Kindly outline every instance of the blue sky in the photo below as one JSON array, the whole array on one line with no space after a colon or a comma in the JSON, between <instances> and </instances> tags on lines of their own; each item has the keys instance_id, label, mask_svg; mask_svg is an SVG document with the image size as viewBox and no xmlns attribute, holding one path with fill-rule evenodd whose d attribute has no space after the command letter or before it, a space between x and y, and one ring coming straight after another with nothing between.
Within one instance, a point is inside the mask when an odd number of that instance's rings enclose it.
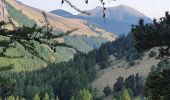
<instances>
[{"instance_id":1,"label":"blue sky","mask_svg":"<svg viewBox=\"0 0 170 100\"><path fill-rule=\"evenodd\" d=\"M111 0L105 0L107 5L107 6L111 7L116 6L121 4L129 6L134 8L141 12L147 16L151 18L158 18L164 16L165 11L170 11L170 0L119 0L115 1ZM61 0L17 0L27 5L37 8L47 11L49 11L57 9L62 9L70 12L74 14L77 14L77 12L66 4L64 4L61 8ZM78 7L83 10L87 10L95 8L97 6L101 6L99 0L89 0L89 4L88 5L84 4L84 1L86 0L69 0Z\"/></svg>"}]
</instances>

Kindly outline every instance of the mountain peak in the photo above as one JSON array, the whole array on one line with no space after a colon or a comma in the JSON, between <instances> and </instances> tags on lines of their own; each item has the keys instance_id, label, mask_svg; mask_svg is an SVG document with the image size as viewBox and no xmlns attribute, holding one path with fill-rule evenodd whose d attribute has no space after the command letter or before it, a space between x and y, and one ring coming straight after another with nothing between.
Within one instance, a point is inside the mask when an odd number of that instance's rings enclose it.
<instances>
[{"instance_id":1,"label":"mountain peak","mask_svg":"<svg viewBox=\"0 0 170 100\"><path fill-rule=\"evenodd\" d=\"M118 11L121 13L125 13L125 12L137 17L146 18L146 15L145 15L139 11L129 6L125 5L119 5L111 8L113 9L111 10Z\"/></svg>"}]
</instances>

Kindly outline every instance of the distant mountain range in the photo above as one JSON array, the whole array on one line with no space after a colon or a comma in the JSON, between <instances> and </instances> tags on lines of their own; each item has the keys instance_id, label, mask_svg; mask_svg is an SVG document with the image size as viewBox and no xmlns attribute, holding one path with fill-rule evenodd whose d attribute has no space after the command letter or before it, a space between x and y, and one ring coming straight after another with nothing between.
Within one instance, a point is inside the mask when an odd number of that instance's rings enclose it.
<instances>
[{"instance_id":1,"label":"distant mountain range","mask_svg":"<svg viewBox=\"0 0 170 100\"><path fill-rule=\"evenodd\" d=\"M104 19L102 17L102 12L103 8L99 6L91 10L89 10L87 11L91 13L91 15L86 15L82 14L74 15L66 11L59 9L60 10L55 10L51 11L51 13L65 17L70 18L76 18L80 19L87 20L88 23L91 24L97 25L98 27L102 28L107 31L112 33L116 33L117 35L122 34L128 34L126 33L130 32L131 26L133 24L138 24L139 19L144 19L146 23L150 23L152 20L140 12L133 8L123 5L118 5L120 6L111 7L107 7L106 12L106 17L104 22Z\"/></svg>"}]
</instances>

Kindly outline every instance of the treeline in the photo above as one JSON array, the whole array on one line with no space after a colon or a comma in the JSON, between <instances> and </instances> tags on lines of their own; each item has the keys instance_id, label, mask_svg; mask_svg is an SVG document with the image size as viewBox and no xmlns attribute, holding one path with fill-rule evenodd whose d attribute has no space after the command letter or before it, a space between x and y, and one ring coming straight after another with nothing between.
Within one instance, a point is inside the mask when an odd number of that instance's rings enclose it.
<instances>
[{"instance_id":1,"label":"treeline","mask_svg":"<svg viewBox=\"0 0 170 100\"><path fill-rule=\"evenodd\" d=\"M126 60L129 64L131 66L135 65L135 62L134 61L138 59L142 59L144 55L143 53L137 51L134 45L135 41L134 40L133 34L131 33L130 33L126 35L120 35L115 41L107 43L105 45L107 48L107 52L108 50L109 55L113 55L117 60L122 59L126 59Z\"/></svg>"},{"instance_id":2,"label":"treeline","mask_svg":"<svg viewBox=\"0 0 170 100\"><path fill-rule=\"evenodd\" d=\"M95 49L86 54L84 53L77 53L74 57L73 59L68 62L66 62L55 64L50 64L44 68L41 69L36 71L30 72L22 72L18 73L2 74L2 77L8 77L13 80L10 80L10 83L15 83L12 88L14 90L7 91L6 96L14 95L15 97L17 96L26 98L28 100L32 100L36 93L42 99L46 93L49 95L50 99L52 98L56 98L57 97L62 100L69 100L71 97L76 95L78 91L84 88L88 89L89 87L88 86L89 82L95 79L97 70L100 69L107 68L109 65L109 57L110 55L114 55L117 59L121 59L125 57L123 56L129 57L126 55L130 55L133 60L134 60L142 56L141 55L137 58L133 56L139 53L138 52L134 52L135 48L133 47L131 35L130 34L127 36L121 36L114 42L102 44L100 48L99 49ZM8 88L10 85L6 84Z\"/></svg>"},{"instance_id":3,"label":"treeline","mask_svg":"<svg viewBox=\"0 0 170 100\"><path fill-rule=\"evenodd\" d=\"M117 100L123 100L125 99L120 99L122 95L122 92L127 92L129 94L129 98L130 98L132 99L127 99L129 100L133 99L132 100L136 97L141 97L143 96L144 86L144 78L142 78L138 73L135 75L131 75L125 79L123 77L119 77L117 80L117 81L113 86L113 88L112 88L108 86L105 87L103 91L105 95L106 96L113 95L113 99L114 98Z\"/></svg>"},{"instance_id":4,"label":"treeline","mask_svg":"<svg viewBox=\"0 0 170 100\"><path fill-rule=\"evenodd\" d=\"M6 91L4 96L7 97L12 95L15 97L23 97L27 99L25 100L32 100L36 93L40 98L41 99L45 96L46 92L49 96L50 100L57 97L61 100L69 100L72 96L76 97L78 91L84 88L88 89L89 87L88 86L89 82L95 79L97 70L101 68L105 68L108 64L107 63L109 56L106 46L102 45L98 50L93 50L86 54L84 53L77 53L74 57L74 59L73 59L68 62L59 63L55 64L50 64L44 68L31 72L25 72L13 73L9 72L8 75L6 72L1 74L1 77L6 77L10 79L9 82L6 83L4 87L11 88ZM101 66L97 66L98 63Z\"/></svg>"}]
</instances>

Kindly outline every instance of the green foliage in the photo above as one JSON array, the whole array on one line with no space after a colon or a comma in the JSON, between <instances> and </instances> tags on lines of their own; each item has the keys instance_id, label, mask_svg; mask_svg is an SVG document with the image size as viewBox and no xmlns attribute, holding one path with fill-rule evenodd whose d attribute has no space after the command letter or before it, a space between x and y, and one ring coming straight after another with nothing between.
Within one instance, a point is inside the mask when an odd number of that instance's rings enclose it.
<instances>
[{"instance_id":1,"label":"green foliage","mask_svg":"<svg viewBox=\"0 0 170 100\"><path fill-rule=\"evenodd\" d=\"M15 100L15 97L14 96L10 96L6 99L9 100Z\"/></svg>"},{"instance_id":2,"label":"green foliage","mask_svg":"<svg viewBox=\"0 0 170 100\"><path fill-rule=\"evenodd\" d=\"M27 26L32 27L35 23L35 21L31 20L26 16L21 12L23 11L19 11L13 7L7 2L4 0L2 1L6 4L7 8L6 6L9 16L13 19L21 26Z\"/></svg>"},{"instance_id":3,"label":"green foliage","mask_svg":"<svg viewBox=\"0 0 170 100\"><path fill-rule=\"evenodd\" d=\"M74 47L81 51L86 53L94 49L95 48L99 48L102 43L107 42L107 40L103 38L99 37L91 37L83 36L79 36L73 35L75 36L65 36L64 39L65 39L65 43L72 45L74 45Z\"/></svg>"},{"instance_id":4,"label":"green foliage","mask_svg":"<svg viewBox=\"0 0 170 100\"><path fill-rule=\"evenodd\" d=\"M26 99L31 100L32 100L36 93L39 94L39 97L43 97L45 93L48 93L50 98L50 99L56 97L54 96L58 95L59 99L64 100L69 100L71 96L75 94L77 91L78 90L82 88L87 87L88 82L89 83L86 71L84 69L84 73L82 73L83 69L77 69L75 65L74 67L74 62L71 61L67 63L53 64L47 66L47 67L40 70L35 71L31 72L24 72L9 74L9 77L14 79L15 81L16 79L16 84L14 87L13 93L10 94L13 94L18 95L21 97L26 97ZM6 73L5 75L7 75Z\"/></svg>"},{"instance_id":5,"label":"green foliage","mask_svg":"<svg viewBox=\"0 0 170 100\"><path fill-rule=\"evenodd\" d=\"M143 79L137 72L136 76L132 75L131 75L125 79L125 82L124 79L121 77L118 78L116 83L113 85L114 93L120 92L124 87L128 89L130 94L131 98L133 98L133 96L138 96L142 95L144 87L143 80Z\"/></svg>"},{"instance_id":6,"label":"green foliage","mask_svg":"<svg viewBox=\"0 0 170 100\"><path fill-rule=\"evenodd\" d=\"M49 97L48 93L45 93L45 97L44 95L43 100L50 100Z\"/></svg>"},{"instance_id":7,"label":"green foliage","mask_svg":"<svg viewBox=\"0 0 170 100\"><path fill-rule=\"evenodd\" d=\"M131 60L129 62L129 66L134 66L135 64L135 62Z\"/></svg>"},{"instance_id":8,"label":"green foliage","mask_svg":"<svg viewBox=\"0 0 170 100\"><path fill-rule=\"evenodd\" d=\"M155 57L156 56L156 52L152 51L150 51L149 56L150 57Z\"/></svg>"},{"instance_id":9,"label":"green foliage","mask_svg":"<svg viewBox=\"0 0 170 100\"><path fill-rule=\"evenodd\" d=\"M144 20L142 18L139 22L139 25L136 25L132 27L132 30L131 30L134 36L135 40L135 46L138 51L144 51L150 49L154 47L162 47L159 49L160 53L159 51L159 57L161 58L165 56L169 56L170 55L169 52L170 40L169 42L170 34L169 36L170 28L169 30L170 24L170 16L168 12L166 12L165 15L165 17L161 18L160 21L156 21L156 19L153 20L153 23L149 24L144 24ZM163 48L164 45L165 48Z\"/></svg>"},{"instance_id":10,"label":"green foliage","mask_svg":"<svg viewBox=\"0 0 170 100\"><path fill-rule=\"evenodd\" d=\"M43 45L40 43L39 43L38 43L30 41L26 44L30 46L26 46L22 45L20 44L22 43L18 42L13 43L16 44L15 48L11 47L6 49L5 56L15 57L15 59L11 59L4 57L0 57L0 63L2 66L13 65L14 65L14 69L12 70L19 72L24 70L25 71L31 71L46 67L48 63L49 62L42 61L41 58L42 58L50 62L57 62L68 61L73 58L74 54L76 53L74 49L69 48L65 47L58 47L51 48L51 46ZM93 49L94 48L98 48L100 45L102 43L108 41L103 38L99 37L95 37L77 36L66 36L64 37L65 41L65 42L71 45L75 45L73 46L80 51L86 52L86 53ZM18 29L19 33L22 33L24 37L26 36L27 38L27 33L31 33L37 30L35 29L38 28L37 31L39 28L35 26L34 27L35 22L31 20L20 11L17 10L5 1L4 1L7 6L7 10L8 10L11 17L12 18L22 26L22 27ZM55 30L53 30L52 33L56 36L64 36L60 33L62 33ZM50 31L51 34L51 29L48 29L46 26L47 30L46 33L47 33ZM36 55L39 54L38 57L33 56L31 54ZM31 48L29 48L33 46L36 49ZM45 20L48 24L48 20L46 19ZM51 50L55 50L56 51L55 53ZM25 47L28 48L30 49L25 49ZM47 40L51 42L49 39ZM1 43L1 45L3 44L5 43ZM14 31L12 34L15 33ZM24 57L20 57L23 56L24 54ZM4 37L1 38L4 39ZM27 28L30 27L32 28ZM35 35L36 31L34 34Z\"/></svg>"},{"instance_id":11,"label":"green foliage","mask_svg":"<svg viewBox=\"0 0 170 100\"><path fill-rule=\"evenodd\" d=\"M136 97L132 100L142 100L138 97Z\"/></svg>"},{"instance_id":12,"label":"green foliage","mask_svg":"<svg viewBox=\"0 0 170 100\"><path fill-rule=\"evenodd\" d=\"M55 100L59 100L58 95Z\"/></svg>"},{"instance_id":13,"label":"green foliage","mask_svg":"<svg viewBox=\"0 0 170 100\"><path fill-rule=\"evenodd\" d=\"M143 100L148 100L148 98L144 97Z\"/></svg>"},{"instance_id":14,"label":"green foliage","mask_svg":"<svg viewBox=\"0 0 170 100\"><path fill-rule=\"evenodd\" d=\"M170 39L169 41L170 35L170 15L167 11L165 14L165 17L160 18L160 21L156 21L156 19L153 20L153 23L149 24L144 24L144 20L141 19L139 22L139 25L136 25L132 27L132 33L134 34L135 42L135 46L138 51L144 51L150 49L154 47L160 47L159 52L159 54L157 58L159 58L162 60L158 65L157 70L153 69L147 78L145 89L145 93L148 97L149 100L168 100L170 97L169 95L170 91L169 85L170 85L169 77L170 75L169 65L169 61L164 58L168 58L170 55L169 51L170 47ZM150 56L152 56L151 57L155 55L153 52Z\"/></svg>"},{"instance_id":15,"label":"green foliage","mask_svg":"<svg viewBox=\"0 0 170 100\"><path fill-rule=\"evenodd\" d=\"M71 98L71 100L93 100L93 98L91 94L88 90L84 89L80 90L76 96Z\"/></svg>"},{"instance_id":16,"label":"green foliage","mask_svg":"<svg viewBox=\"0 0 170 100\"><path fill-rule=\"evenodd\" d=\"M20 100L19 96L16 96L16 100Z\"/></svg>"},{"instance_id":17,"label":"green foliage","mask_svg":"<svg viewBox=\"0 0 170 100\"><path fill-rule=\"evenodd\" d=\"M112 92L111 88L108 86L106 86L103 91L105 95L105 96L109 96Z\"/></svg>"},{"instance_id":18,"label":"green foliage","mask_svg":"<svg viewBox=\"0 0 170 100\"><path fill-rule=\"evenodd\" d=\"M39 95L36 93L33 99L34 100L40 100Z\"/></svg>"},{"instance_id":19,"label":"green foliage","mask_svg":"<svg viewBox=\"0 0 170 100\"><path fill-rule=\"evenodd\" d=\"M118 92L122 90L124 86L124 78L120 77L116 80L118 81L113 85L114 92Z\"/></svg>"},{"instance_id":20,"label":"green foliage","mask_svg":"<svg viewBox=\"0 0 170 100\"><path fill-rule=\"evenodd\" d=\"M170 87L169 89L170 82L169 78L170 74L170 66L169 62L163 62L159 63L159 64L156 70L151 72L147 78L145 86L145 93L149 100L168 100L170 97L169 92L170 94Z\"/></svg>"},{"instance_id":21,"label":"green foliage","mask_svg":"<svg viewBox=\"0 0 170 100\"><path fill-rule=\"evenodd\" d=\"M107 68L109 65L108 58L109 60L109 55L108 50L106 45L102 44L97 53L97 57L96 60L99 64L101 68Z\"/></svg>"},{"instance_id":22,"label":"green foliage","mask_svg":"<svg viewBox=\"0 0 170 100\"><path fill-rule=\"evenodd\" d=\"M116 40L110 43L106 43L105 45L107 48L107 53L108 51L109 55L113 55L115 58L119 60L119 59L123 59L125 58L128 63L129 61L129 65L134 65L134 60L141 59L142 59L142 58L144 54L137 51L134 46L134 38L132 33L129 33L127 36L123 35L119 36Z\"/></svg>"},{"instance_id":23,"label":"green foliage","mask_svg":"<svg viewBox=\"0 0 170 100\"><path fill-rule=\"evenodd\" d=\"M123 89L120 94L119 100L131 100L130 94L129 93L127 89Z\"/></svg>"}]
</instances>

